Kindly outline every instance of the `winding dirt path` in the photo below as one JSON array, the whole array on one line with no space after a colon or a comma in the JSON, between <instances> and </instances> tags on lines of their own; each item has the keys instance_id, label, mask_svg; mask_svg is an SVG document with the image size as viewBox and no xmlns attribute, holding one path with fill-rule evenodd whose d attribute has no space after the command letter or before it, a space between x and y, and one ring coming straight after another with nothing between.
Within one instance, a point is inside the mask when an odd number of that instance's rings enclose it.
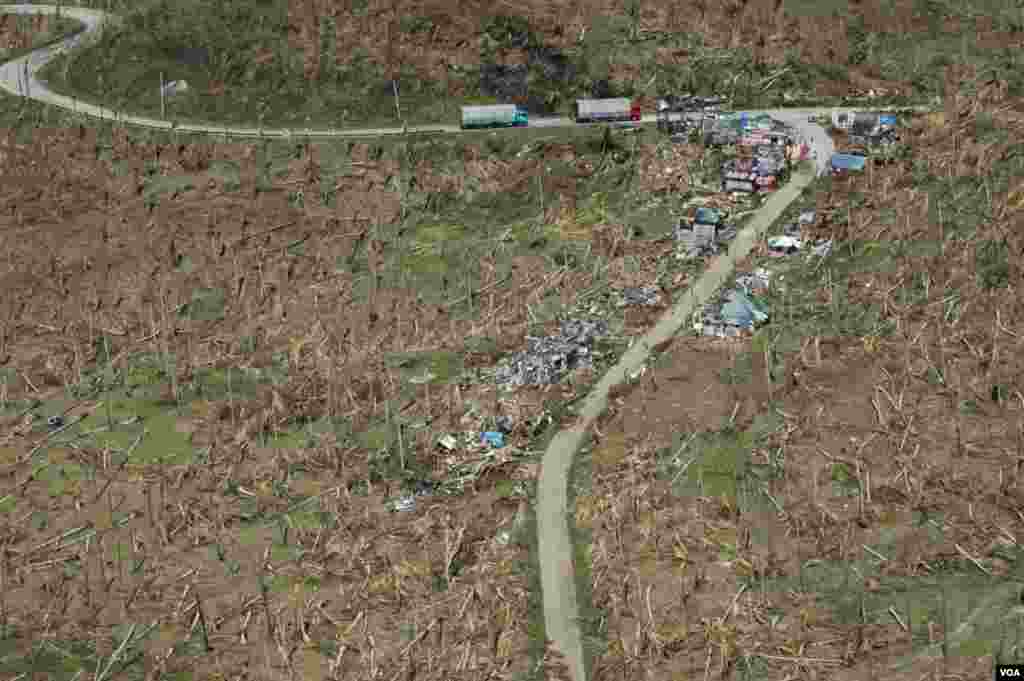
<instances>
[{"instance_id":1,"label":"winding dirt path","mask_svg":"<svg viewBox=\"0 0 1024 681\"><path fill-rule=\"evenodd\" d=\"M796 174L789 183L773 194L732 243L728 252L715 259L686 296L658 324L633 345L616 366L607 373L584 402L574 426L557 434L544 454L540 472L537 514L542 588L547 636L565 657L574 681L586 681L588 672L580 633L567 499L569 469L588 429L606 409L609 390L643 365L650 356L650 348L678 333L696 307L706 302L732 272L736 263L748 254L767 228L813 179L810 173ZM369 137L422 132L459 133L461 128L452 125L412 126L405 128L359 128L324 130L232 127L198 123L178 123L131 115L55 93L36 77L40 69L57 55L93 41L107 22L116 22L118 18L98 10L64 6L59 12L82 22L86 28L71 37L0 66L0 89L84 115L143 127L246 137ZM832 108L766 110L762 111L795 127L817 152L816 172L823 173L833 150L830 138L820 126L808 122L808 116L831 113ZM55 5L0 5L0 13L14 14L57 13ZM568 118L549 118L531 121L534 127L561 127L577 125ZM655 115L644 115L643 123L655 123Z\"/></svg>"},{"instance_id":2,"label":"winding dirt path","mask_svg":"<svg viewBox=\"0 0 1024 681\"><path fill-rule=\"evenodd\" d=\"M539 552L546 635L565 659L574 681L585 681L588 677L588 664L583 651L581 632L578 623L579 613L574 576L573 548L570 531L570 511L567 507L568 476L574 458L588 431L607 408L609 391L639 369L649 359L651 348L673 337L689 319L692 312L707 301L732 273L736 263L746 257L767 229L813 179L810 173L795 174L789 183L773 193L733 241L728 251L714 259L685 297L664 315L657 325L634 343L617 364L609 370L587 397L578 414L574 425L556 435L543 456L538 487L537 516Z\"/></svg>"}]
</instances>

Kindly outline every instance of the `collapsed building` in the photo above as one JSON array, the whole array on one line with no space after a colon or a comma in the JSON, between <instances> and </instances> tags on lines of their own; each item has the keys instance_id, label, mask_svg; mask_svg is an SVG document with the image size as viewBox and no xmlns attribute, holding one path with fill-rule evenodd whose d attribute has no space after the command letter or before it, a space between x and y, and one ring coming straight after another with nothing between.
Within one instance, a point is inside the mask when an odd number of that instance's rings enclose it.
<instances>
[{"instance_id":1,"label":"collapsed building","mask_svg":"<svg viewBox=\"0 0 1024 681\"><path fill-rule=\"evenodd\" d=\"M685 93L681 95L667 95L657 100L657 112L656 116L657 128L661 131L670 135L676 136L684 134L692 130L709 130L714 127L714 123L720 115L723 98L715 96L711 97L701 97Z\"/></svg>"},{"instance_id":2,"label":"collapsed building","mask_svg":"<svg viewBox=\"0 0 1024 681\"><path fill-rule=\"evenodd\" d=\"M760 148L752 155L729 159L722 163L722 192L735 191L749 193L771 191L778 187L780 177L785 171L787 160L785 153L768 148Z\"/></svg>"},{"instance_id":3,"label":"collapsed building","mask_svg":"<svg viewBox=\"0 0 1024 681\"><path fill-rule=\"evenodd\" d=\"M900 140L897 123L897 118L895 114L836 111L832 115L831 120L833 127L845 134L848 145L869 149L874 147L891 145Z\"/></svg>"},{"instance_id":4,"label":"collapsed building","mask_svg":"<svg viewBox=\"0 0 1024 681\"><path fill-rule=\"evenodd\" d=\"M675 230L675 238L680 247L681 256L689 258L716 254L720 245L730 242L736 236L738 229L729 220L729 212L722 208L707 206L696 207L692 205L680 219Z\"/></svg>"}]
</instances>

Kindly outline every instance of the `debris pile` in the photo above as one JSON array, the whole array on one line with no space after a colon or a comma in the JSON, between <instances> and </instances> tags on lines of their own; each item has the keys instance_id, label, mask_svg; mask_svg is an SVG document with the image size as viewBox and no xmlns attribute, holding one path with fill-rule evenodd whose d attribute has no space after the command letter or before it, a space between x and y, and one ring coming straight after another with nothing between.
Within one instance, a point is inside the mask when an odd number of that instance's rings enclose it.
<instances>
[{"instance_id":1,"label":"debris pile","mask_svg":"<svg viewBox=\"0 0 1024 681\"><path fill-rule=\"evenodd\" d=\"M767 291L771 283L771 273L767 270L763 268L758 268L755 272L739 274L736 279L736 284L742 291L748 295L757 295Z\"/></svg>"},{"instance_id":2,"label":"debris pile","mask_svg":"<svg viewBox=\"0 0 1024 681\"><path fill-rule=\"evenodd\" d=\"M745 286L738 283L736 287L730 288L717 300L706 305L695 314L694 328L700 335L708 336L734 338L753 331L754 327L767 321L769 317L764 305L753 292L745 290ZM747 281L747 286L753 282Z\"/></svg>"},{"instance_id":3,"label":"debris pile","mask_svg":"<svg viewBox=\"0 0 1024 681\"><path fill-rule=\"evenodd\" d=\"M799 237L788 234L772 237L767 240L767 245L769 254L774 257L780 257L797 253L802 248L803 242Z\"/></svg>"},{"instance_id":4,"label":"debris pile","mask_svg":"<svg viewBox=\"0 0 1024 681\"><path fill-rule=\"evenodd\" d=\"M697 207L695 211L688 211L688 216L684 216L676 226L674 234L679 247L676 255L677 259L690 259L718 254L722 246L734 239L738 232L738 228L728 220L730 214L725 208L709 207Z\"/></svg>"},{"instance_id":5,"label":"debris pile","mask_svg":"<svg viewBox=\"0 0 1024 681\"><path fill-rule=\"evenodd\" d=\"M825 257L831 252L832 244L832 239L820 239L809 243L800 237L800 230L794 225L786 225L784 235L772 237L767 240L768 252L771 257L784 257L804 251L806 246L810 246L809 254L818 257Z\"/></svg>"},{"instance_id":6,"label":"debris pile","mask_svg":"<svg viewBox=\"0 0 1024 681\"><path fill-rule=\"evenodd\" d=\"M403 494L389 501L387 505L389 509L396 512L414 510L418 498L432 496L454 496L463 493L467 485L472 485L481 476L498 467L521 463L531 456L531 452L507 445L506 438L512 432L514 420L507 416L500 416L493 420L495 430L481 431L474 429L444 434L436 440L436 446L443 457L448 469L441 480L425 479L416 480L407 486ZM544 419L547 413L523 425L530 434L548 424ZM458 458L459 453L470 458Z\"/></svg>"},{"instance_id":7,"label":"debris pile","mask_svg":"<svg viewBox=\"0 0 1024 681\"><path fill-rule=\"evenodd\" d=\"M628 287L621 290L620 295L619 307L634 306L658 306L661 302L661 292L658 286L651 285L636 287Z\"/></svg>"},{"instance_id":8,"label":"debris pile","mask_svg":"<svg viewBox=\"0 0 1024 681\"><path fill-rule=\"evenodd\" d=\"M608 324L602 320L565 320L558 335L547 337L527 337L527 347L496 368L494 378L496 382L507 386L548 385L557 383L565 374L574 369L591 366L591 347L595 339L608 333Z\"/></svg>"},{"instance_id":9,"label":"debris pile","mask_svg":"<svg viewBox=\"0 0 1024 681\"><path fill-rule=\"evenodd\" d=\"M684 221L680 221L675 230L675 237L680 247L682 255L687 258L693 258L705 255L712 255L716 253L718 242L717 236L718 229L716 225L701 223L688 223Z\"/></svg>"}]
</instances>

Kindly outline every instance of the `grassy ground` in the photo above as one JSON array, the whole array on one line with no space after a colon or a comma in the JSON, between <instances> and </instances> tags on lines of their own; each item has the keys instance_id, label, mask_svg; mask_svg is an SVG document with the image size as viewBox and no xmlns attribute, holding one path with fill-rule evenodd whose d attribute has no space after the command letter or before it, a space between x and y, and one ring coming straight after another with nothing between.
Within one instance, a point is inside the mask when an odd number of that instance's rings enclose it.
<instances>
[{"instance_id":1,"label":"grassy ground","mask_svg":"<svg viewBox=\"0 0 1024 681\"><path fill-rule=\"evenodd\" d=\"M598 508L592 536L593 599L607 623L607 650L595 665L594 679L621 678L642 669L653 679L721 672L727 678L774 679L814 671L836 679L972 678L1020 655L1016 606L1024 581L1015 461L1022 445L1020 367L1021 309L1013 293L1020 275L1017 232L1021 218L1021 160L1012 143L1022 135L1020 105L994 88L969 84L962 92L956 121L919 121L907 132L910 159L846 179L820 179L780 223L794 220L801 209L816 208L818 220L810 235L835 240L828 257L754 258L748 266L772 271L772 286L765 296L772 320L747 341L679 338L599 427L588 508Z\"/></svg>"},{"instance_id":2,"label":"grassy ground","mask_svg":"<svg viewBox=\"0 0 1024 681\"><path fill-rule=\"evenodd\" d=\"M225 674L246 666L262 679L371 669L384 675L537 674L545 662L529 529L509 541L525 501L526 527L537 454L568 403L587 389L587 373L550 389L498 394L486 370L579 303L613 322L606 362L660 310L616 309L613 294L622 284L660 282L676 296L697 265L676 261L656 237L668 233L683 196L654 192L654 178L698 172L688 151L674 152L650 136L601 138L599 130L524 131L366 144L239 143L90 126L63 113L7 97L0 99L5 163L0 225L5 236L0 343L4 538L1 669L11 676L35 672L71 679L84 667L100 679ZM964 76L964 117L914 129L910 159L846 184L823 181L807 197L827 218L818 232L839 242L830 258L801 267L770 261L786 290L770 297L774 321L748 346L681 341L617 405L575 478L579 561L591 579L588 610L596 678L732 671L741 678L776 678L814 668L857 679L907 662L913 675L1017 657L1007 617L1019 583L1016 457L1019 453L1019 243L1019 110L1002 101L983 64ZM476 435L498 411L514 412L523 428L498 455L464 445L448 455L434 445L444 433ZM439 502L419 496L411 512L391 513L390 504L429 477L455 493ZM45 421L62 415L66 431Z\"/></svg>"},{"instance_id":3,"label":"grassy ground","mask_svg":"<svg viewBox=\"0 0 1024 681\"><path fill-rule=\"evenodd\" d=\"M212 3L207 0L188 0L186 5L148 2L125 11L126 24L77 56L61 57L43 74L57 91L112 102L125 110L152 115L160 114L159 80L187 80L191 90L167 100L168 116L186 120L290 126L399 125L403 121L457 123L460 104L496 100L481 79L480 64L512 64L524 58L528 46L556 49L564 58L564 72L546 71L540 61L529 62L526 88L516 95L551 113L568 113L572 100L606 87L605 94L651 98L664 91L726 92L741 107L840 103L855 90L888 89L878 104L905 104L942 94L944 66L957 59L972 61L1020 89L1019 50L1013 49L1013 14L997 14L992 21L961 6L929 5L931 21L912 25L920 39L909 42L890 32L881 4L849 17L839 35L829 12L813 12L798 3L787 3L782 14L773 14L758 2L743 11L735 29L745 36L741 41L721 28L731 22L714 18L725 9L709 8L701 31L673 28L670 10L656 2L636 16L624 4L582 20L575 38L545 17L569 9L556 5L537 10L539 16L505 16L475 7L460 19L417 5L371 21L368 8L342 8L323 2L316 17L296 2ZM815 42L764 42L766 30L827 35L842 53L829 55ZM396 109L392 78L399 84L400 98ZM992 40L972 42L962 37L976 34ZM910 11L898 2L900 18ZM204 16L201 31L192 21Z\"/></svg>"},{"instance_id":4,"label":"grassy ground","mask_svg":"<svg viewBox=\"0 0 1024 681\"><path fill-rule=\"evenodd\" d=\"M614 336L599 347L598 372L652 316L615 307L616 288L627 280L662 282L678 293L695 264L666 259L673 212L683 198L640 193L665 147L650 131L635 137L589 127L558 138L539 130L356 144L236 143L87 122L27 100L0 98L5 177L0 232L5 234L0 362L4 481L0 489L3 535L7 545L0 668L10 677L33 672L64 680L99 665L101 678L196 678L249 666L262 679L296 672L313 679L373 667L393 675L411 659L425 674L452 676L473 667L535 676L553 665L544 646L528 513L538 454L574 396L584 393L592 376L578 375L554 388L497 393L487 370L586 298L587 314L609 318ZM517 415L508 447L492 453L473 445L498 409ZM429 480L441 485L437 495L416 497L410 511L390 511ZM435 445L444 433L469 439L448 454Z\"/></svg>"}]
</instances>

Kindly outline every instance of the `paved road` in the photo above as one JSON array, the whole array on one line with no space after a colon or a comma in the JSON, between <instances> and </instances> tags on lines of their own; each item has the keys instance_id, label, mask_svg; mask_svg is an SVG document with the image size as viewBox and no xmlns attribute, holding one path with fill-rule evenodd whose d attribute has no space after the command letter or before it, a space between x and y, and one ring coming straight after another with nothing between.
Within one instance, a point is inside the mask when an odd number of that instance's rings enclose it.
<instances>
[{"instance_id":1,"label":"paved road","mask_svg":"<svg viewBox=\"0 0 1024 681\"><path fill-rule=\"evenodd\" d=\"M60 42L4 64L0 68L0 88L14 94L94 117L143 127L159 129L175 129L185 132L212 133L243 137L282 137L299 136L322 137L375 137L407 133L460 133L460 126L440 124L433 125L381 128L316 129L300 128L265 128L194 123L179 123L175 125L170 121L126 114L89 102L85 102L53 92L37 76L39 70L57 55L79 46L95 38L103 28L105 22L116 22L118 17L99 10L65 6L60 8L61 14L80 20L85 26L84 31ZM54 14L58 9L51 5L11 4L0 6L0 13L13 14ZM808 115L830 113L832 108L765 110L770 115L781 114L805 125ZM529 127L553 128L578 125L564 116L532 119ZM657 119L653 113L642 117L642 123L654 123ZM821 158L819 152L819 161L826 162L828 157Z\"/></svg>"},{"instance_id":2,"label":"paved road","mask_svg":"<svg viewBox=\"0 0 1024 681\"><path fill-rule=\"evenodd\" d=\"M693 287L691 294L678 304L607 373L585 401L576 426L557 435L543 457L538 490L538 533L545 620L548 637L565 656L574 681L586 681L586 672L579 627L567 501L568 470L586 432L606 407L609 388L620 383L647 360L651 347L677 333L696 307L706 301L732 271L736 261L747 255L760 236L811 179L811 174L799 174L772 196L736 238L727 253L716 259ZM93 9L63 7L60 12L83 22L85 30L59 43L0 66L0 89L90 116L149 128L172 129L171 121L121 114L100 105L84 102L52 92L37 77L38 70L55 56L95 38L106 21L117 21L112 15ZM424 132L458 133L459 126L447 125L325 130L252 128L180 123L177 130L249 137L265 136L362 137ZM831 113L831 108L764 110L768 114L793 126L817 153L816 172L824 172L834 147L823 129L808 121L808 116ZM0 13L53 14L57 7L44 5L0 5ZM569 118L544 118L531 121L531 127L555 128L576 125ZM655 123L655 114L643 115L643 123Z\"/></svg>"}]
</instances>

